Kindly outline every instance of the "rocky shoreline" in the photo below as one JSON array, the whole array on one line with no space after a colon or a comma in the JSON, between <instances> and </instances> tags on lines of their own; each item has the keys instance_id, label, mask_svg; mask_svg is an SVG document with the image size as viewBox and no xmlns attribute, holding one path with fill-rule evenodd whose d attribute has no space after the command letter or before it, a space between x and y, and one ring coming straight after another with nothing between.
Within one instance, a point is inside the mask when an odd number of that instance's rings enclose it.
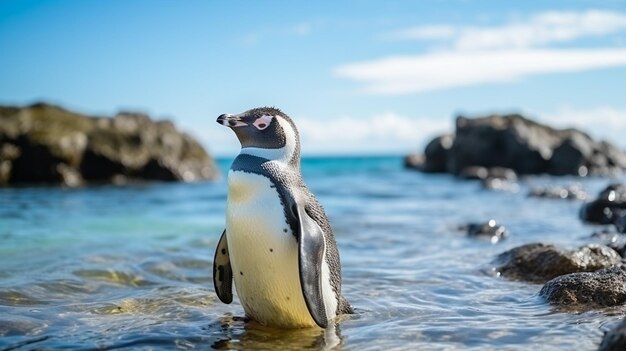
<instances>
[{"instance_id":1,"label":"rocky shoreline","mask_svg":"<svg viewBox=\"0 0 626 351\"><path fill-rule=\"evenodd\" d=\"M194 138L177 130L171 121L155 121L145 114L122 112L113 117L90 117L45 103L37 103L26 107L0 106L0 186L47 184L75 187L90 183L109 183L120 184L141 180L180 181L194 181L212 179L218 176L218 170L213 159Z\"/></svg>"},{"instance_id":2,"label":"rocky shoreline","mask_svg":"<svg viewBox=\"0 0 626 351\"><path fill-rule=\"evenodd\" d=\"M449 173L462 180L478 180L485 189L518 191L518 178L528 175L579 176L620 176L626 169L626 153L606 141L596 141L582 131L575 129L557 129L538 123L518 114L488 116L470 119L461 116L457 118L455 132L436 137L428 143L423 152L405 156L405 167L427 173ZM525 244L501 253L490 263L490 271L499 277L543 285L536 293L548 303L566 311L590 310L624 305L626 301L626 185L617 183L608 185L593 199L578 185L532 188L527 195L534 198L582 201L578 218L585 223L605 226L603 230L590 236L588 244L572 249L560 248L548 243L538 242ZM489 239L494 244L506 239L508 233L504 226L491 219L486 223L472 223L459 227L468 237ZM605 335L599 350L626 350L626 319Z\"/></svg>"},{"instance_id":3,"label":"rocky shoreline","mask_svg":"<svg viewBox=\"0 0 626 351\"><path fill-rule=\"evenodd\" d=\"M428 173L448 173L465 178L467 173L477 173L472 168L480 167L483 179L491 178L491 173L503 174L504 171L520 175L538 174L586 176L591 175L612 175L626 170L626 153L606 141L595 141L588 134L576 129L556 129L537 122L518 114L494 115L476 118L456 117L455 132L436 137L428 143L423 153L410 154L405 159L405 167Z\"/></svg>"},{"instance_id":4,"label":"rocky shoreline","mask_svg":"<svg viewBox=\"0 0 626 351\"><path fill-rule=\"evenodd\" d=\"M550 244L539 242L522 245L499 254L490 264L491 270L496 276L519 281L523 281L542 285L538 292L539 296L549 303L567 311L593 310L608 307L623 306L626 302L626 230L624 229L626 221L626 184L610 184L598 194L596 198L582 204L579 217L582 222L605 226L603 230L589 236L590 243L572 250L563 249ZM599 350L626 350L626 317L622 323L606 334ZM537 197L549 199L572 199L568 196L571 191L583 192L579 187L561 187L554 191L542 189ZM484 225L480 226L471 224L463 228L489 228ZM579 200L585 197L574 197Z\"/></svg>"}]
</instances>

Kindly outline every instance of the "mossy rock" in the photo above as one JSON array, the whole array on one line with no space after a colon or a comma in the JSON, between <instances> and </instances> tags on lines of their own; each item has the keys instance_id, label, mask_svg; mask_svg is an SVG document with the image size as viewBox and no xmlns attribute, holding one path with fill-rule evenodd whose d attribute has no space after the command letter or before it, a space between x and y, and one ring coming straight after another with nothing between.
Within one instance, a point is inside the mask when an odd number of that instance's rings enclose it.
<instances>
[{"instance_id":1,"label":"mossy rock","mask_svg":"<svg viewBox=\"0 0 626 351\"><path fill-rule=\"evenodd\" d=\"M194 181L215 178L218 173L214 161L197 141L187 134L179 132L172 122L166 121L154 121L147 115L135 113L121 113L112 118L87 116L45 103L38 103L27 107L0 106L0 149L16 150L11 158L0 152L0 185L27 183L52 183L74 186L82 184L86 181L109 182L115 179L138 180Z\"/></svg>"}]
</instances>

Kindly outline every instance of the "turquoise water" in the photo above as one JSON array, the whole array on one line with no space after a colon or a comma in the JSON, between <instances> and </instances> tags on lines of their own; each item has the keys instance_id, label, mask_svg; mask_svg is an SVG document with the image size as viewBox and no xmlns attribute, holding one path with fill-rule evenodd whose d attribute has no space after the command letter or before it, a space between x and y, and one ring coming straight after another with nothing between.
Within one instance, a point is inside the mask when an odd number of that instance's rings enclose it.
<instances>
[{"instance_id":1,"label":"turquoise water","mask_svg":"<svg viewBox=\"0 0 626 351\"><path fill-rule=\"evenodd\" d=\"M243 320L243 310L236 300L232 305L221 304L213 293L211 274L213 251L224 224L226 189L224 179L215 182L190 184L154 183L122 187L102 186L79 189L33 188L0 189L0 350L153 348L266 350L270 349L421 350L510 350L526 348L594 350L600 342L603 333L626 313L623 307L600 310L574 311L553 308L536 295L542 285L510 281L492 275L490 262L495 255L515 246L536 241L550 242L570 248L589 242L594 227L581 224L576 215L581 203L527 198L529 187L548 184L568 184L578 180L571 178L534 177L523 181L518 193L485 191L477 182L463 182L446 175L427 175L404 170L400 157L371 158L307 158L303 163L304 179L326 209L336 235L342 258L344 294L357 309L357 314L341 317L335 328L325 332L315 329L288 331L265 328ZM471 221L486 221L492 217L506 225L512 236L497 244L465 237L456 227ZM608 183L608 179L585 179L581 185L593 195ZM221 160L219 165L226 170L230 160Z\"/></svg>"}]
</instances>

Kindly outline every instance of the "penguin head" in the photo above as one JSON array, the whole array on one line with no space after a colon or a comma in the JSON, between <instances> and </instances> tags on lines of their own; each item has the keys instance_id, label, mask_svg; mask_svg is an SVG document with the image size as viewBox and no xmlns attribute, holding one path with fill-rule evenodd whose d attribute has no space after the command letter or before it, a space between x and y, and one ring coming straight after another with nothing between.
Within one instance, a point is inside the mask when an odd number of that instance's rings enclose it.
<instances>
[{"instance_id":1,"label":"penguin head","mask_svg":"<svg viewBox=\"0 0 626 351\"><path fill-rule=\"evenodd\" d=\"M299 157L299 135L294 123L288 116L277 108L264 107L262 108L255 108L239 114L222 114L217 119L217 123L221 124L232 129L241 143L242 151L251 154L270 159L287 159L291 161L294 157Z\"/></svg>"}]
</instances>

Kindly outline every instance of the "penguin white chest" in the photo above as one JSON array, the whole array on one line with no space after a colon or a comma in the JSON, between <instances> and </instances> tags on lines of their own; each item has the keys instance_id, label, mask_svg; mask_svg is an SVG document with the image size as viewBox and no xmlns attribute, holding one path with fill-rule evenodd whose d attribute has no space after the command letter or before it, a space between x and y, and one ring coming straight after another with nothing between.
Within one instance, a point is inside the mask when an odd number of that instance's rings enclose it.
<instances>
[{"instance_id":1,"label":"penguin white chest","mask_svg":"<svg viewBox=\"0 0 626 351\"><path fill-rule=\"evenodd\" d=\"M267 177L257 174L230 170L228 177L228 203L226 213L226 233L236 291L247 315L263 324L290 326L311 326L315 324L309 313L301 290L298 263L298 244L286 219L281 197L272 182Z\"/></svg>"}]
</instances>

